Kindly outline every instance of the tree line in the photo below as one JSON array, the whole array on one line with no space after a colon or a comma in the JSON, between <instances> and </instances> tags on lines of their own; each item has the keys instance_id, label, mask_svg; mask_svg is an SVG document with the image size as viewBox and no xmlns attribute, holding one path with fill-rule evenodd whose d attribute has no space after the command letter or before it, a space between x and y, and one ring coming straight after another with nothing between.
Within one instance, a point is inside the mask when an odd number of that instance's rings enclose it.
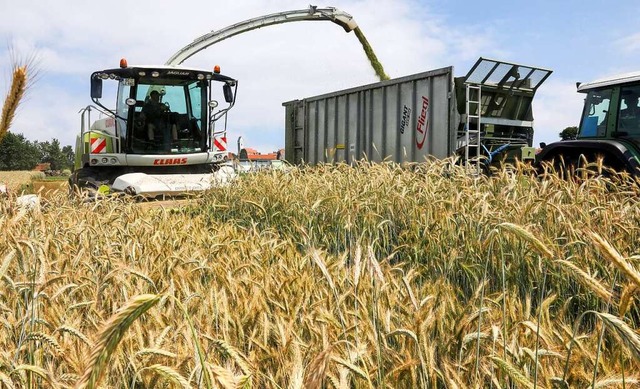
<instances>
[{"instance_id":1,"label":"tree line","mask_svg":"<svg viewBox=\"0 0 640 389\"><path fill-rule=\"evenodd\" d=\"M0 141L0 171L17 170L32 170L40 163L50 163L50 170L62 171L63 170L72 170L74 163L74 152L72 146L68 145L62 148L58 139L43 142L37 141L32 142L28 140L21 134L15 134L7 131Z\"/></svg>"}]
</instances>

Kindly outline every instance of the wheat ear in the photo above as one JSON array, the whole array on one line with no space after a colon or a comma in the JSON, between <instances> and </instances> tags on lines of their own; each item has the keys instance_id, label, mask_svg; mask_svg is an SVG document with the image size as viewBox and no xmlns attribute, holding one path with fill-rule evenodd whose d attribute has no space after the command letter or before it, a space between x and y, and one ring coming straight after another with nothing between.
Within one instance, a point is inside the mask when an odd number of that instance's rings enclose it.
<instances>
[{"instance_id":1,"label":"wheat ear","mask_svg":"<svg viewBox=\"0 0 640 389\"><path fill-rule=\"evenodd\" d=\"M146 367L142 368L138 373L147 370L151 371L159 375L166 380L169 380L173 382L178 384L182 388L187 389L191 389L191 386L187 380L179 373L173 369L169 367L162 365L156 364Z\"/></svg>"},{"instance_id":2,"label":"wheat ear","mask_svg":"<svg viewBox=\"0 0 640 389\"><path fill-rule=\"evenodd\" d=\"M534 387L533 383L516 368L514 366L498 357L490 357L491 360L505 373L518 384L518 387L533 389Z\"/></svg>"},{"instance_id":3,"label":"wheat ear","mask_svg":"<svg viewBox=\"0 0 640 389\"><path fill-rule=\"evenodd\" d=\"M592 231L590 234L593 239L594 239L596 246L606 258L612 262L633 281L636 285L640 287L640 273L633 268L622 256L621 254L599 235Z\"/></svg>"},{"instance_id":4,"label":"wheat ear","mask_svg":"<svg viewBox=\"0 0 640 389\"><path fill-rule=\"evenodd\" d=\"M600 312L594 312L603 322L611 330L619 337L635 358L640 361L640 336L621 319L611 314Z\"/></svg>"},{"instance_id":5,"label":"wheat ear","mask_svg":"<svg viewBox=\"0 0 640 389\"><path fill-rule=\"evenodd\" d=\"M596 389L611 387L620 387L624 385L629 385L629 387L636 387L640 382L639 378L608 377L597 382L593 385L593 388Z\"/></svg>"},{"instance_id":6,"label":"wheat ear","mask_svg":"<svg viewBox=\"0 0 640 389\"><path fill-rule=\"evenodd\" d=\"M512 223L505 222L498 225L500 227L515 234L531 243L538 251L550 260L554 259L554 254L544 243L534 236L531 232L520 226Z\"/></svg>"},{"instance_id":7,"label":"wheat ear","mask_svg":"<svg viewBox=\"0 0 640 389\"><path fill-rule=\"evenodd\" d=\"M610 301L612 296L611 292L604 287L600 282L589 274L578 267L573 263L569 261L563 260L557 260L556 262L560 264L562 268L566 268L566 273L576 279L580 283L584 286L590 289L605 302Z\"/></svg>"},{"instance_id":8,"label":"wheat ear","mask_svg":"<svg viewBox=\"0 0 640 389\"><path fill-rule=\"evenodd\" d=\"M4 102L2 111L2 115L0 118L0 141L10 127L15 116L15 113L26 90L27 84L27 65L14 68L11 86Z\"/></svg>"},{"instance_id":9,"label":"wheat ear","mask_svg":"<svg viewBox=\"0 0 640 389\"><path fill-rule=\"evenodd\" d=\"M146 294L137 296L130 300L128 304L109 319L103 327L98 337L98 341L94 346L84 373L76 386L77 389L92 389L96 387L102 376L111 356L127 330L135 320L159 301L161 297L160 295L154 295Z\"/></svg>"},{"instance_id":10,"label":"wheat ear","mask_svg":"<svg viewBox=\"0 0 640 389\"><path fill-rule=\"evenodd\" d=\"M328 363L331 359L331 353L333 349L333 345L329 345L326 349L318 354L310 364L306 375L303 384L303 388L321 388L325 377Z\"/></svg>"}]
</instances>

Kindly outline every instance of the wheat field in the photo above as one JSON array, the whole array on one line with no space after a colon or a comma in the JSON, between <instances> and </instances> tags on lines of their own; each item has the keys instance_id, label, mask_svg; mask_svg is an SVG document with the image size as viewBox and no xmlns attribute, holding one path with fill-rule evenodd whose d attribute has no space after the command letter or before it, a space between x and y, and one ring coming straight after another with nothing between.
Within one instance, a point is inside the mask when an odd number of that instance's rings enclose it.
<instances>
[{"instance_id":1,"label":"wheat field","mask_svg":"<svg viewBox=\"0 0 640 389\"><path fill-rule=\"evenodd\" d=\"M390 164L338 165L251 174L227 187L214 189L187 207L147 209L123 198L82 203L62 195L44 201L41 210L18 209L12 198L0 200L0 222L4 232L0 238L0 308L3 326L0 336L0 384L9 388L464 388L633 388L640 383L640 271L640 185L627 177L566 181L534 178L525 172L505 171L488 178L474 178L442 161L406 167Z\"/></svg>"},{"instance_id":2,"label":"wheat field","mask_svg":"<svg viewBox=\"0 0 640 389\"><path fill-rule=\"evenodd\" d=\"M9 191L15 192L19 192L20 188L26 187L35 179L44 177L44 173L37 171L0 171L0 184L4 184Z\"/></svg>"}]
</instances>

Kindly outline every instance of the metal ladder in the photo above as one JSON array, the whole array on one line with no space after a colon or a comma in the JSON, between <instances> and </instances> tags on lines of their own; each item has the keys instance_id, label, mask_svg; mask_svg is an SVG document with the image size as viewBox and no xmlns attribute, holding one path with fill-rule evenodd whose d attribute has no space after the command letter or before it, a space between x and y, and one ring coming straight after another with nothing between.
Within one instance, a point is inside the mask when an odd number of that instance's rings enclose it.
<instances>
[{"instance_id":1,"label":"metal ladder","mask_svg":"<svg viewBox=\"0 0 640 389\"><path fill-rule=\"evenodd\" d=\"M477 84L466 84L466 112L467 114L465 128L465 165L467 169L472 171L475 164L475 173L479 175L481 171L481 113L482 109L481 104L481 86ZM475 157L470 160L470 150L475 149ZM471 129L472 122L476 124L475 129ZM477 112L477 114L473 114L472 112ZM473 97L475 91L475 96L476 99Z\"/></svg>"}]
</instances>

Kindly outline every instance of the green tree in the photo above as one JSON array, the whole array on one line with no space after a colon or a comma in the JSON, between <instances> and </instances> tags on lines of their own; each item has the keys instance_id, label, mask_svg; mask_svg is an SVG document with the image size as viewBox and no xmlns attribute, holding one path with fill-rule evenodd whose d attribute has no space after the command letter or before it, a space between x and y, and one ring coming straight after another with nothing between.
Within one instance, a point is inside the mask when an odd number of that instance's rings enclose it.
<instances>
[{"instance_id":1,"label":"green tree","mask_svg":"<svg viewBox=\"0 0 640 389\"><path fill-rule=\"evenodd\" d=\"M41 152L42 156L41 162L50 164L51 170L58 170L71 169L73 165L73 156L69 156L69 148L72 146L65 146L65 148L61 149L59 140L55 138L50 142L49 141L41 142L36 142Z\"/></svg>"},{"instance_id":2,"label":"green tree","mask_svg":"<svg viewBox=\"0 0 640 389\"><path fill-rule=\"evenodd\" d=\"M39 149L36 144L30 142L21 134L15 134L7 131L5 135L0 142L0 170L33 170L37 164L41 160L42 156Z\"/></svg>"},{"instance_id":3,"label":"green tree","mask_svg":"<svg viewBox=\"0 0 640 389\"><path fill-rule=\"evenodd\" d=\"M576 126L566 127L563 131L562 130L559 134L559 135L562 140L569 140L576 139L577 137L578 129Z\"/></svg>"},{"instance_id":4,"label":"green tree","mask_svg":"<svg viewBox=\"0 0 640 389\"><path fill-rule=\"evenodd\" d=\"M67 169L72 170L75 160L75 154L73 150L73 147L69 145L62 147L62 152L65 157L66 170Z\"/></svg>"}]
</instances>

